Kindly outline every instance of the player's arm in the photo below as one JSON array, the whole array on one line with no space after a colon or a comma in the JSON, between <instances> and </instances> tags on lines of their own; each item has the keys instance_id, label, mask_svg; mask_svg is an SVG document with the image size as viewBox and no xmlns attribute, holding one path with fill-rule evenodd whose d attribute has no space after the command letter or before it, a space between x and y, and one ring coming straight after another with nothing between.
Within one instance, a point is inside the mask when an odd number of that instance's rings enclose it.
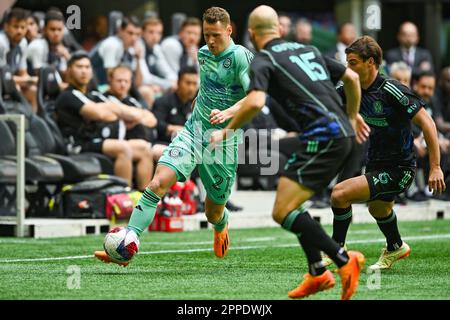
<instances>
[{"instance_id":1,"label":"player's arm","mask_svg":"<svg viewBox=\"0 0 450 320\"><path fill-rule=\"evenodd\" d=\"M435 123L427 112L424 108L420 108L420 109L411 120L422 129L425 141L427 145L429 157L430 170L428 183L430 191L433 191L434 194L439 194L443 192L446 188L444 180L444 176L440 166L440 154L438 137Z\"/></svg>"},{"instance_id":2,"label":"player's arm","mask_svg":"<svg viewBox=\"0 0 450 320\"><path fill-rule=\"evenodd\" d=\"M345 67L334 59L324 56L323 58L330 75L330 80L336 85L339 80L343 83L342 87L345 95L346 105L346 111L352 126L356 134L356 141L359 143L363 143L368 139L370 132L370 127L365 122L359 113L359 111L361 100L361 88L358 74L350 69Z\"/></svg>"},{"instance_id":3,"label":"player's arm","mask_svg":"<svg viewBox=\"0 0 450 320\"><path fill-rule=\"evenodd\" d=\"M222 123L233 117L240 109L245 98L246 97L244 97L232 106L222 111L218 109L213 109L210 114L210 123L214 125Z\"/></svg>"},{"instance_id":4,"label":"player's arm","mask_svg":"<svg viewBox=\"0 0 450 320\"><path fill-rule=\"evenodd\" d=\"M38 80L38 77L36 76L31 76L27 73L26 69L20 69L13 77L14 80L16 84L20 85L20 86L28 84L37 84Z\"/></svg>"},{"instance_id":5,"label":"player's arm","mask_svg":"<svg viewBox=\"0 0 450 320\"><path fill-rule=\"evenodd\" d=\"M248 122L256 116L261 110L264 107L266 99L266 94L264 91L256 90L252 90L242 101L241 107L232 119L225 129L219 130L213 132L210 138L210 143L217 143L223 140L227 137L227 133L235 129L241 128L244 124Z\"/></svg>"},{"instance_id":6,"label":"player's arm","mask_svg":"<svg viewBox=\"0 0 450 320\"><path fill-rule=\"evenodd\" d=\"M141 110L142 112L141 124L142 124L150 128L152 128L156 126L158 121L154 114L151 111L147 110Z\"/></svg>"},{"instance_id":7,"label":"player's arm","mask_svg":"<svg viewBox=\"0 0 450 320\"><path fill-rule=\"evenodd\" d=\"M266 99L266 94L264 91L256 90L252 90L245 98L240 101L240 107L239 109L231 121L225 129L236 129L241 128L245 124L255 117L261 110L264 107Z\"/></svg>"},{"instance_id":8,"label":"player's arm","mask_svg":"<svg viewBox=\"0 0 450 320\"><path fill-rule=\"evenodd\" d=\"M135 79L134 77L135 84L138 88L139 87L144 84L143 83L143 76L141 70L141 65L145 64L145 62L143 59L143 49L139 41L137 41L134 48L134 53L136 61L136 69L134 72Z\"/></svg>"},{"instance_id":9,"label":"player's arm","mask_svg":"<svg viewBox=\"0 0 450 320\"><path fill-rule=\"evenodd\" d=\"M107 103L102 103L88 102L82 106L79 112L82 117L87 120L94 121L109 122L117 120L118 116L109 108Z\"/></svg>"},{"instance_id":10,"label":"player's arm","mask_svg":"<svg viewBox=\"0 0 450 320\"><path fill-rule=\"evenodd\" d=\"M361 89L358 74L347 67L341 79L343 83L343 88L345 93L346 99L346 110L348 115L350 119L355 120L358 114L359 114L359 110L361 101Z\"/></svg>"},{"instance_id":11,"label":"player's arm","mask_svg":"<svg viewBox=\"0 0 450 320\"><path fill-rule=\"evenodd\" d=\"M370 133L370 128L365 122L359 112L361 100L361 90L359 78L358 74L347 67L341 79L343 83L343 89L345 93L346 99L346 111L350 121L355 131L356 135L356 139L357 143L362 143L366 141L369 137Z\"/></svg>"}]
</instances>

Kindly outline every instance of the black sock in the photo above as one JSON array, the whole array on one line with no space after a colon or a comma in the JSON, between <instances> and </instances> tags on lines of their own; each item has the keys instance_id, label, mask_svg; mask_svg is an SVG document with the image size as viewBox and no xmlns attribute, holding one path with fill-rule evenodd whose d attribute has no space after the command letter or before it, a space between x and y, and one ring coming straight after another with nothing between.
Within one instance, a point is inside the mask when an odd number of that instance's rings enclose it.
<instances>
[{"instance_id":1,"label":"black sock","mask_svg":"<svg viewBox=\"0 0 450 320\"><path fill-rule=\"evenodd\" d=\"M322 262L322 258L319 250L309 243L309 241L304 237L300 235L298 239L304 251L308 261L309 269L309 273L314 276L317 276L322 274L327 270Z\"/></svg>"},{"instance_id":2,"label":"black sock","mask_svg":"<svg viewBox=\"0 0 450 320\"><path fill-rule=\"evenodd\" d=\"M352 208L351 206L347 208L339 208L331 207L334 215L333 224L333 233L332 238L342 247L344 246L348 229L352 220Z\"/></svg>"},{"instance_id":3,"label":"black sock","mask_svg":"<svg viewBox=\"0 0 450 320\"><path fill-rule=\"evenodd\" d=\"M386 238L387 244L387 251L393 251L401 247L403 243L398 229L396 214L393 210L388 217L382 218L375 218L380 229Z\"/></svg>"},{"instance_id":4,"label":"black sock","mask_svg":"<svg viewBox=\"0 0 450 320\"><path fill-rule=\"evenodd\" d=\"M332 239L328 236L319 223L314 220L305 209L301 208L294 210L288 214L282 224L282 227L289 231L290 231L305 240L305 245L324 252L335 262L338 267L345 265L348 261L349 258L346 252Z\"/></svg>"}]
</instances>

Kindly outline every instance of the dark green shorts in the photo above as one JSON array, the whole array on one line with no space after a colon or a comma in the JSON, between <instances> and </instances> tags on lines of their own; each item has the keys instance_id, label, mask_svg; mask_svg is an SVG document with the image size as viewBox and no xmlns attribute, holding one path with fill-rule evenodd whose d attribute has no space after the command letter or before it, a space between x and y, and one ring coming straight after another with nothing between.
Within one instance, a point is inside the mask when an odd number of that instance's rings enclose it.
<instances>
[{"instance_id":1,"label":"dark green shorts","mask_svg":"<svg viewBox=\"0 0 450 320\"><path fill-rule=\"evenodd\" d=\"M368 170L365 174L369 185L370 193L370 197L369 201L380 200L390 202L394 201L396 195L400 194L406 191L414 180L415 172L415 168L406 166L397 166L383 169L375 168L369 166L365 169Z\"/></svg>"},{"instance_id":2,"label":"dark green shorts","mask_svg":"<svg viewBox=\"0 0 450 320\"><path fill-rule=\"evenodd\" d=\"M300 141L294 144L295 148L291 154L287 163L281 172L281 175L287 177L312 190L317 193L323 191L333 179L342 169L350 154L355 142L354 136L326 141L308 141L304 142Z\"/></svg>"}]
</instances>

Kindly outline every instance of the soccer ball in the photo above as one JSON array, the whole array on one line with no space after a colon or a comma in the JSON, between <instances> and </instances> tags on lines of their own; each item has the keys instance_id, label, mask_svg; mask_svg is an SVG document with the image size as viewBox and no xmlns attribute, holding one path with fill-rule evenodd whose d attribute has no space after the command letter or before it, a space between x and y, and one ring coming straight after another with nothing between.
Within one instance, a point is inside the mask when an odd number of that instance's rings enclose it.
<instances>
[{"instance_id":1,"label":"soccer ball","mask_svg":"<svg viewBox=\"0 0 450 320\"><path fill-rule=\"evenodd\" d=\"M133 230L123 227L116 227L108 232L104 240L104 248L107 254L113 259L120 261L130 261L137 252L140 243L137 234Z\"/></svg>"}]
</instances>

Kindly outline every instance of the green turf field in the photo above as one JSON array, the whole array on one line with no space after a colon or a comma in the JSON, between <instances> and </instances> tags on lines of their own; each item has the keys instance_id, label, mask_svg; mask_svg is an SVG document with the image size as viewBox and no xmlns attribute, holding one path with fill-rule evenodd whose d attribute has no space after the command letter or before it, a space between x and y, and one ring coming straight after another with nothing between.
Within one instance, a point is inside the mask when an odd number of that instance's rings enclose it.
<instances>
[{"instance_id":1,"label":"green turf field","mask_svg":"<svg viewBox=\"0 0 450 320\"><path fill-rule=\"evenodd\" d=\"M90 257L94 250L101 248L103 236L35 240L31 239L0 238L0 299L245 299L288 299L287 291L295 287L306 269L305 259L295 237L280 228L250 229L234 230L230 228L231 249L224 260L217 259L212 252L212 230L176 233L146 233L141 239L140 252L128 268L102 263ZM401 233L412 249L411 256L395 265L392 269L378 274L368 274L366 267L361 277L359 288L353 299L450 299L450 220L437 220L424 222L400 222ZM349 248L362 251L370 264L376 262L383 244L382 235L375 224L358 224L351 226L348 242ZM340 299L340 279L336 275L337 285L332 290L320 293L307 299ZM77 282L78 270L80 276Z\"/></svg>"}]
</instances>

